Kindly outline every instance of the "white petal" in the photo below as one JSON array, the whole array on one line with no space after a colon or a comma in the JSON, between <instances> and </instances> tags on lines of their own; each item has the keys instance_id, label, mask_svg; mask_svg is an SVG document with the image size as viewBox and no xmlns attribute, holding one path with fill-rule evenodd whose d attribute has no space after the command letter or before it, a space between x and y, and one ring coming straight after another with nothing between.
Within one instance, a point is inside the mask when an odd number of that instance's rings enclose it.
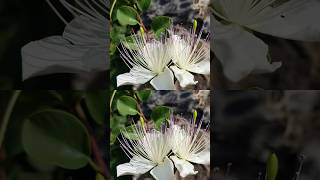
<instances>
[{"instance_id":1,"label":"white petal","mask_svg":"<svg viewBox=\"0 0 320 180\"><path fill-rule=\"evenodd\" d=\"M188 158L188 160L194 163L208 165L210 164L210 149L206 149L208 150L201 151L200 153L195 154Z\"/></svg>"},{"instance_id":2,"label":"white petal","mask_svg":"<svg viewBox=\"0 0 320 180\"><path fill-rule=\"evenodd\" d=\"M131 162L127 163L121 164L116 167L117 169L117 177L125 175L139 175L143 174L147 172L154 167L154 164L150 163L152 162L138 157L134 157L129 161Z\"/></svg>"},{"instance_id":3,"label":"white petal","mask_svg":"<svg viewBox=\"0 0 320 180\"><path fill-rule=\"evenodd\" d=\"M212 19L214 26L214 35L212 43L213 50L215 54L222 63L225 75L232 81L238 81L253 72L259 73L272 72L281 66L280 62L269 63L268 58L267 60L268 47L265 43L256 37L239 26L235 25L223 25L218 22L212 17Z\"/></svg>"},{"instance_id":4,"label":"white petal","mask_svg":"<svg viewBox=\"0 0 320 180\"><path fill-rule=\"evenodd\" d=\"M81 60L81 58L86 52L88 48L83 48L72 46L68 41L64 39L60 36L53 36L37 41L30 42L21 49L22 61L23 80L24 80L33 76L40 75L55 73L78 73L85 72L89 71L86 66Z\"/></svg>"},{"instance_id":5,"label":"white petal","mask_svg":"<svg viewBox=\"0 0 320 180\"><path fill-rule=\"evenodd\" d=\"M117 76L117 87L125 85L137 85L144 84L154 77L154 75L152 72L145 69L142 69L138 67L134 67L129 71L131 72L127 73L121 74Z\"/></svg>"},{"instance_id":6,"label":"white petal","mask_svg":"<svg viewBox=\"0 0 320 180\"><path fill-rule=\"evenodd\" d=\"M266 18L265 20L249 26L248 27L256 31L267 34L280 37L285 38L296 40L313 41L320 41L320 25L319 21L320 13L320 2L316 0L291 0L276 8L269 8L269 14L278 14L272 18Z\"/></svg>"},{"instance_id":7,"label":"white petal","mask_svg":"<svg viewBox=\"0 0 320 180\"><path fill-rule=\"evenodd\" d=\"M173 180L174 178L174 167L172 161L167 157L165 157L164 163L158 165L151 170L150 173L156 180Z\"/></svg>"},{"instance_id":8,"label":"white petal","mask_svg":"<svg viewBox=\"0 0 320 180\"><path fill-rule=\"evenodd\" d=\"M179 158L175 156L171 156L170 158L172 159L175 165L175 166L179 172L181 177L184 178L187 176L192 175L194 175L198 173L198 171L194 171L194 166L190 163L187 161L180 159Z\"/></svg>"},{"instance_id":9,"label":"white petal","mask_svg":"<svg viewBox=\"0 0 320 180\"><path fill-rule=\"evenodd\" d=\"M67 25L62 36L77 45L96 47L107 49L106 47L108 42L108 34L107 30L108 28L108 24L107 19L103 20L97 18L97 19L93 20L81 15L75 18L69 23Z\"/></svg>"},{"instance_id":10,"label":"white petal","mask_svg":"<svg viewBox=\"0 0 320 180\"><path fill-rule=\"evenodd\" d=\"M170 67L174 73L175 75L175 76L179 82L181 87L184 88L189 85L193 85L197 84L197 81L194 81L194 76L192 74L185 70L181 69L177 68L179 67L174 66L170 66Z\"/></svg>"},{"instance_id":11,"label":"white petal","mask_svg":"<svg viewBox=\"0 0 320 180\"><path fill-rule=\"evenodd\" d=\"M164 71L153 78L150 82L151 85L157 90L175 90L174 79L174 77L172 71L168 68L166 67Z\"/></svg>"},{"instance_id":12,"label":"white petal","mask_svg":"<svg viewBox=\"0 0 320 180\"><path fill-rule=\"evenodd\" d=\"M193 66L191 67L193 68L188 69L189 71L200 74L209 75L210 73L210 60L208 59L204 60L203 60Z\"/></svg>"}]
</instances>

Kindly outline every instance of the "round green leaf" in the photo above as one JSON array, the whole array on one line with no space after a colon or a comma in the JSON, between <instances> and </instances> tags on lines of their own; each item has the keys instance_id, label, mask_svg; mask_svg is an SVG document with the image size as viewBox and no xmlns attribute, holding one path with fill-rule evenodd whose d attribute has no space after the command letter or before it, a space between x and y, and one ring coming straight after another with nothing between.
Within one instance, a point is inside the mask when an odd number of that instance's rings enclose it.
<instances>
[{"instance_id":1,"label":"round green leaf","mask_svg":"<svg viewBox=\"0 0 320 180\"><path fill-rule=\"evenodd\" d=\"M155 124L155 128L157 129L161 129L160 128L164 121L165 122L168 118L169 120L170 114L170 108L165 106L158 106L154 108L151 114L151 117Z\"/></svg>"},{"instance_id":2,"label":"round green leaf","mask_svg":"<svg viewBox=\"0 0 320 180\"><path fill-rule=\"evenodd\" d=\"M267 163L267 170L266 168L267 178L269 180L276 180L277 175L278 171L278 159L276 155L277 154L272 153L269 157Z\"/></svg>"},{"instance_id":3,"label":"round green leaf","mask_svg":"<svg viewBox=\"0 0 320 180\"><path fill-rule=\"evenodd\" d=\"M151 0L137 0L137 5L139 9L139 10L144 11L148 9L151 3Z\"/></svg>"},{"instance_id":4,"label":"round green leaf","mask_svg":"<svg viewBox=\"0 0 320 180\"><path fill-rule=\"evenodd\" d=\"M36 113L30 116L24 123L22 131L22 143L24 149L29 156L41 162L59 166L68 169L77 169L85 166L88 162L91 153L89 136L86 129L75 116L66 112L58 110L48 109Z\"/></svg>"},{"instance_id":5,"label":"round green leaf","mask_svg":"<svg viewBox=\"0 0 320 180\"><path fill-rule=\"evenodd\" d=\"M168 29L171 25L171 21L169 17L165 16L157 16L152 19L151 28L154 33L155 33L156 37L158 37L159 38L164 31L165 33L166 29Z\"/></svg>"},{"instance_id":6,"label":"round green leaf","mask_svg":"<svg viewBox=\"0 0 320 180\"><path fill-rule=\"evenodd\" d=\"M147 98L149 98L151 94L151 90L139 90L141 91L137 91L136 93L138 97L140 100L141 101L145 101L149 99Z\"/></svg>"},{"instance_id":7,"label":"round green leaf","mask_svg":"<svg viewBox=\"0 0 320 180\"><path fill-rule=\"evenodd\" d=\"M134 8L127 6L122 6L118 8L117 13L117 18L120 24L123 25L134 25L138 24L137 18L137 14L138 14Z\"/></svg>"},{"instance_id":8,"label":"round green leaf","mask_svg":"<svg viewBox=\"0 0 320 180\"><path fill-rule=\"evenodd\" d=\"M129 115L136 115L138 113L137 108L137 103L135 99L129 96L121 96L117 101L117 108L120 114L124 116Z\"/></svg>"},{"instance_id":9,"label":"round green leaf","mask_svg":"<svg viewBox=\"0 0 320 180\"><path fill-rule=\"evenodd\" d=\"M90 114L95 121L96 122L101 125L102 124L106 121L107 100L107 95L108 95L107 91L102 91L91 91L87 93L85 99L86 105Z\"/></svg>"}]
</instances>

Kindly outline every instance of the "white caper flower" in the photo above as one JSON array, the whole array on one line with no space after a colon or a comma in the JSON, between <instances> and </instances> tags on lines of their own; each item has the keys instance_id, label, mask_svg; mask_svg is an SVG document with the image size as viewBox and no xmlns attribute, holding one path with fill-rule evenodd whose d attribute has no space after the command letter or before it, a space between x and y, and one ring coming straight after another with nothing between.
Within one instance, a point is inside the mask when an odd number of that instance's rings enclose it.
<instances>
[{"instance_id":1,"label":"white caper flower","mask_svg":"<svg viewBox=\"0 0 320 180\"><path fill-rule=\"evenodd\" d=\"M179 126L175 124L171 120L170 129L172 150L174 155L169 157L173 160L176 167L179 172L181 177L185 177L191 175L197 174L197 171L194 170L194 166L191 163L201 164L206 165L210 165L210 137L206 130L202 130L201 127L202 121L197 125L194 123L189 123L185 125Z\"/></svg>"},{"instance_id":2,"label":"white caper flower","mask_svg":"<svg viewBox=\"0 0 320 180\"><path fill-rule=\"evenodd\" d=\"M147 130L143 124L143 126L135 125L133 128L133 132L137 138L131 139L127 139L124 135L125 132L121 132L123 140L119 140L122 148L129 158L131 158L130 162L128 163L121 164L117 166L117 176L130 175L139 175L147 173L149 171L152 176L157 180L173 180L174 172L174 166L172 162L168 157L171 150L170 142L170 138L171 138L165 129L160 132L156 130Z\"/></svg>"},{"instance_id":3,"label":"white caper flower","mask_svg":"<svg viewBox=\"0 0 320 180\"><path fill-rule=\"evenodd\" d=\"M183 88L189 85L193 85L198 82L194 80L194 76L190 72L198 74L202 74L206 75L210 74L210 48L209 43L205 40L201 39L202 31L197 35L194 29L191 30L191 32L187 32L186 30L177 28L176 30L173 29L169 31L170 36L169 40L170 54L172 60L175 65L171 66L170 67L174 73L182 88Z\"/></svg>"},{"instance_id":4,"label":"white caper flower","mask_svg":"<svg viewBox=\"0 0 320 180\"><path fill-rule=\"evenodd\" d=\"M120 50L121 56L130 69L130 72L128 73L121 74L117 76L117 86L128 85L139 85L147 83L149 81L152 86L157 90L175 90L174 79L174 75L167 66L170 62L170 56L168 52L169 48L165 40L157 40L152 37L148 37L147 33L141 33L140 35L134 34L132 37L135 48L127 48L128 46L126 41L122 42L122 50Z\"/></svg>"}]
</instances>

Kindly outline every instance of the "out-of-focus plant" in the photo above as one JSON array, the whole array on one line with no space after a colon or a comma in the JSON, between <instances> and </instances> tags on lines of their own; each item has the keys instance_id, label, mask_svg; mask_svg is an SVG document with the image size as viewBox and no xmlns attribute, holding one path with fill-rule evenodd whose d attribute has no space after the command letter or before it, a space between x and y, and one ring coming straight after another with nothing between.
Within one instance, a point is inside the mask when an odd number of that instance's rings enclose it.
<instances>
[{"instance_id":1,"label":"out-of-focus plant","mask_svg":"<svg viewBox=\"0 0 320 180\"><path fill-rule=\"evenodd\" d=\"M105 157L102 154L103 148L98 144L106 144L106 134L105 130L106 126L107 99L108 93L105 91L94 91L90 92L76 91L50 91L24 92L26 91L2 92L0 95L0 102L4 109L3 118L1 122L0 138L5 140L0 142L1 152L1 168L5 175L5 179L13 180L31 179L35 180L40 179L92 179L96 176L97 179L107 179L108 175ZM6 101L11 94L13 94L9 101Z\"/></svg>"}]
</instances>

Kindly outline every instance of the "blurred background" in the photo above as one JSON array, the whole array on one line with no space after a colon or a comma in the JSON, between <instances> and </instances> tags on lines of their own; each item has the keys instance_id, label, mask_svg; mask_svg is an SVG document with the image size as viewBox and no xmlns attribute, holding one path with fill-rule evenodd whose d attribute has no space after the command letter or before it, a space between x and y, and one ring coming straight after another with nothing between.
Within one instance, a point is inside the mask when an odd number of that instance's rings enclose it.
<instances>
[{"instance_id":1,"label":"blurred background","mask_svg":"<svg viewBox=\"0 0 320 180\"><path fill-rule=\"evenodd\" d=\"M320 148L320 119L320 91L215 91L212 97L213 111L212 119L213 123L212 144L212 154L213 158L211 168L214 168L214 179L220 180L258 180L259 173L262 173L260 179L264 179L267 159L270 153L274 152L278 156L279 164L279 169L278 180L312 180L319 179L320 175L320 158L319 154ZM300 172L300 178L295 178L296 172ZM302 164L302 171L298 170Z\"/></svg>"},{"instance_id":2,"label":"blurred background","mask_svg":"<svg viewBox=\"0 0 320 180\"><path fill-rule=\"evenodd\" d=\"M245 77L238 82L233 82L226 78L222 70L222 66L219 60L215 57L213 53L210 55L213 59L211 67L212 77L211 86L216 89L244 90L249 89L260 89L271 90L275 89L280 90L299 90L320 89L320 42L307 42L288 40L270 36L255 32L254 35L258 37L266 43L269 47L270 56L272 61L282 62L282 66L275 71L270 73L265 73L259 74L253 73ZM249 53L248 51L243 53Z\"/></svg>"},{"instance_id":3,"label":"blurred background","mask_svg":"<svg viewBox=\"0 0 320 180\"><path fill-rule=\"evenodd\" d=\"M24 1L18 0L4 0L0 2L0 21L1 25L0 30L0 89L4 90L15 89L35 89L78 89L78 90L94 88L105 88L107 85L107 80L109 76L107 72L83 74L79 75L65 73L63 74L55 74L32 78L23 82L22 77L21 48L28 43L32 41L39 40L46 37L54 35L62 35L65 25L58 17L46 2L45 0ZM66 19L71 20L72 16L58 3L54 1L55 6L63 15Z\"/></svg>"},{"instance_id":4,"label":"blurred background","mask_svg":"<svg viewBox=\"0 0 320 180\"><path fill-rule=\"evenodd\" d=\"M108 171L109 154L108 141L108 124L106 120L107 114L107 97L108 93L104 91L50 91L0 91L0 180L102 180L109 176ZM4 116L9 112L10 116ZM10 103L14 105L10 107Z\"/></svg>"}]
</instances>

